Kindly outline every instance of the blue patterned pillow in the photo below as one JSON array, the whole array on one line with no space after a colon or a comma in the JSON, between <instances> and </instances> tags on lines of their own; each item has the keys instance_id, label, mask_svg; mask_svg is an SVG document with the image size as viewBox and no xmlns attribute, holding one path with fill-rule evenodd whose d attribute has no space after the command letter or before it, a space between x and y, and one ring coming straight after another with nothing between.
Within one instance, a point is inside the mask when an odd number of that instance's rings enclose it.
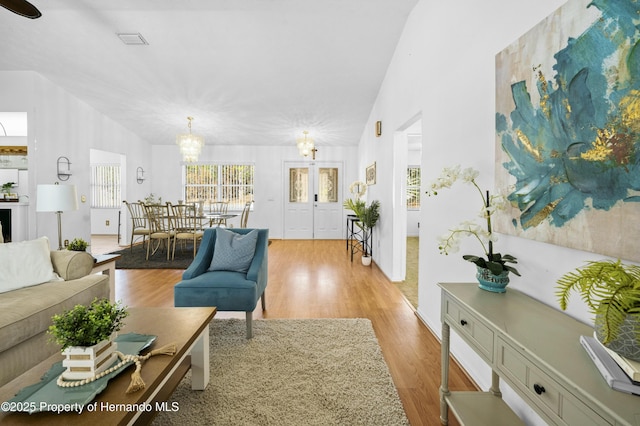
<instances>
[{"instance_id":1,"label":"blue patterned pillow","mask_svg":"<svg viewBox=\"0 0 640 426\"><path fill-rule=\"evenodd\" d=\"M229 231L223 228L217 228L216 233L216 239L212 261L208 270L211 271L231 271L245 273L247 272L254 256L258 234L258 230L253 230L246 234L241 234Z\"/></svg>"}]
</instances>

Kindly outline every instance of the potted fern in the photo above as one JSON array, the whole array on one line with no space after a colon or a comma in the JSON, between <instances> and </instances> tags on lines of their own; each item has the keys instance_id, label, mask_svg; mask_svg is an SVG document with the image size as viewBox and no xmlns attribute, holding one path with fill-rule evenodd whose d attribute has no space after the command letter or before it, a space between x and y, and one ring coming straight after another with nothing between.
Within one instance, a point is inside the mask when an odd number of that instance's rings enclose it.
<instances>
[{"instance_id":1,"label":"potted fern","mask_svg":"<svg viewBox=\"0 0 640 426\"><path fill-rule=\"evenodd\" d=\"M566 310L571 291L577 291L595 317L594 321L596 336L606 347L629 359L640 361L640 266L624 264L619 260L589 261L586 266L579 268L562 276L557 282L557 295L561 309Z\"/></svg>"}]
</instances>

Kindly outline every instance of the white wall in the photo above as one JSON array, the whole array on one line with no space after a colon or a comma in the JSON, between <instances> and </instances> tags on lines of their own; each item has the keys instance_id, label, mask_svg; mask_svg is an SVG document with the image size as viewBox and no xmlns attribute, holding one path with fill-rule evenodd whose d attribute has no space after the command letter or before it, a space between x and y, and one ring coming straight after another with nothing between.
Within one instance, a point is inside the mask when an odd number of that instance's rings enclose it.
<instances>
[{"instance_id":1,"label":"white wall","mask_svg":"<svg viewBox=\"0 0 640 426\"><path fill-rule=\"evenodd\" d=\"M90 242L91 229L89 199L89 149L93 148L120 153L139 160L140 164L130 165L134 170L125 170L123 174L128 188L132 188L129 195L136 198L141 197L148 191L149 184L135 185L135 169L136 165L150 166L150 160L145 153L149 151L149 144L87 105L35 72L24 72L2 71L0 75L0 111L27 111L28 131L29 189L29 238L47 236L53 248L57 248L57 224L56 215L52 213L36 213L36 188L38 184L50 184L57 181L57 157L64 156L69 158L73 175L66 183L76 185L79 198L85 195L87 202L79 202L79 210L62 213L62 239L82 238Z\"/></svg>"},{"instance_id":2,"label":"white wall","mask_svg":"<svg viewBox=\"0 0 640 426\"><path fill-rule=\"evenodd\" d=\"M281 239L284 234L283 214L284 202L284 184L283 165L285 161L308 161L299 156L294 139L290 145L266 147L254 146L225 146L206 144L199 158L199 162L234 163L251 163L255 165L254 208L249 217L248 227L268 228L270 238ZM151 191L165 201L176 201L184 198L182 191L182 163L178 147L174 145L153 145L152 150L152 167L147 175L152 184ZM364 170L359 176L355 167L357 150L356 146L348 147L328 147L319 145L316 157L318 161L344 161L344 167L342 181L344 197L349 197L348 186L356 179L364 180ZM346 228L343 222L342 229Z\"/></svg>"},{"instance_id":3,"label":"white wall","mask_svg":"<svg viewBox=\"0 0 640 426\"><path fill-rule=\"evenodd\" d=\"M395 174L393 155L393 131L421 112L423 133L422 164L423 183L434 179L444 166L458 164L480 170L480 185L492 190L494 181L495 109L495 55L563 4L565 0L490 0L483 2L438 2L421 0L410 16L360 141L361 167L376 160L379 176L391 176ZM475 217L478 207L472 188L462 185L447 190L436 197L423 197L420 218L420 240L419 315L436 334L440 336L440 290L436 283L452 281L475 282L475 267L462 261L461 254L478 252L477 243L467 239L458 255L443 256L439 254L436 238L461 221ZM512 276L511 287L522 291L556 308L555 283L560 276L590 260L604 257L600 255L505 235L501 235L497 245L501 252L508 252L519 258L522 277ZM398 196L389 178L372 187L369 196L382 200L379 259L375 259L389 277L393 275L392 256L395 242L392 228ZM453 336L452 349L455 356L484 390L490 387L490 370L457 336ZM505 399L530 425L545 423L510 390L506 388ZM569 307L568 314L586 323L592 323L586 308L577 297ZM383 121L383 136L377 139L372 132L376 120Z\"/></svg>"}]
</instances>

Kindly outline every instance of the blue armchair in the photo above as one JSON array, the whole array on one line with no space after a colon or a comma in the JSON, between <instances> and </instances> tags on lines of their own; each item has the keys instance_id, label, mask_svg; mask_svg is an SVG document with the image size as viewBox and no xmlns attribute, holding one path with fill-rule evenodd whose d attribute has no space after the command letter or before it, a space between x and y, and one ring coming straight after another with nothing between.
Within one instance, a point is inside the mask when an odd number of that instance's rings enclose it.
<instances>
[{"instance_id":1,"label":"blue armchair","mask_svg":"<svg viewBox=\"0 0 640 426\"><path fill-rule=\"evenodd\" d=\"M253 229L213 228L207 228L204 232L202 241L194 260L183 274L182 280L174 286L174 307L198 307L215 306L220 311L246 311L247 339L253 337L252 324L252 314L256 307L258 299L262 299L262 310L266 309L265 297L268 275L268 229L259 229L253 258L246 273L223 270L209 270L213 257L218 232L232 232L243 235L248 234Z\"/></svg>"}]
</instances>

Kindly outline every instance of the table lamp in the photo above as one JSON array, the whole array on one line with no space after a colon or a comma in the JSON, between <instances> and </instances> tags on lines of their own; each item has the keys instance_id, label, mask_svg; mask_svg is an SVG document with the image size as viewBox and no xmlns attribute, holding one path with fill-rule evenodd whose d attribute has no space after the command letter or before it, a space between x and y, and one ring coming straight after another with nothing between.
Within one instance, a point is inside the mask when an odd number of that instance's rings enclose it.
<instances>
[{"instance_id":1,"label":"table lamp","mask_svg":"<svg viewBox=\"0 0 640 426\"><path fill-rule=\"evenodd\" d=\"M57 183L55 184L43 184L37 186L36 212L56 212L58 219L58 236L59 250L63 250L61 231L61 214L65 211L78 210L77 194L75 185L61 185Z\"/></svg>"}]
</instances>

